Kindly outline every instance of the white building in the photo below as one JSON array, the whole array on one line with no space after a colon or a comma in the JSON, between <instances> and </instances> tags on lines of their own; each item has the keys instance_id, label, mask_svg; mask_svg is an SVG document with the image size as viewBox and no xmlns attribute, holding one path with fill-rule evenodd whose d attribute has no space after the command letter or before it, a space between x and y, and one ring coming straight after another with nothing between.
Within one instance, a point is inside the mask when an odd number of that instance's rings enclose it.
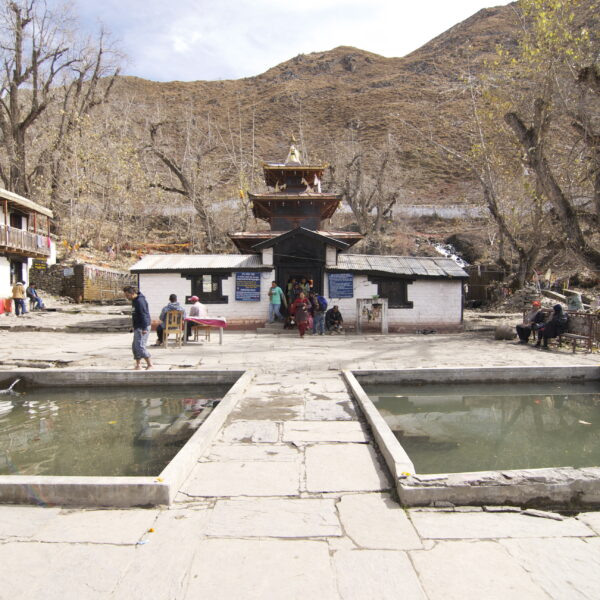
<instances>
[{"instance_id":1,"label":"white building","mask_svg":"<svg viewBox=\"0 0 600 600\"><path fill-rule=\"evenodd\" d=\"M341 200L340 195L321 192L321 182L327 165L302 165L298 150L292 144L286 163L264 163L265 183L273 190L262 194L249 194L255 217L270 223L270 230L234 233L229 236L242 254L230 255L148 255L130 269L138 276L140 289L147 298L154 319L173 292L180 300L195 295L207 306L211 317L226 317L230 327L248 329L263 327L268 314L268 290L273 280L284 289L291 279L312 281L314 290L327 298L329 305L338 304L347 328L356 320L357 299L388 298L388 331L409 332L417 330L456 331L462 328L463 280L469 276L452 259L348 254L347 250L364 236L353 232L325 231L322 224L335 213Z\"/></svg>"},{"instance_id":2,"label":"white building","mask_svg":"<svg viewBox=\"0 0 600 600\"><path fill-rule=\"evenodd\" d=\"M51 264L55 263L56 253L55 245L49 236L50 220L53 216L52 211L30 200L16 194L0 188L0 313L5 311L5 300L12 298L12 285L18 281L23 281L27 286L29 282L29 269L33 266L43 266L43 263ZM39 261L38 265L33 261Z\"/></svg>"}]
</instances>

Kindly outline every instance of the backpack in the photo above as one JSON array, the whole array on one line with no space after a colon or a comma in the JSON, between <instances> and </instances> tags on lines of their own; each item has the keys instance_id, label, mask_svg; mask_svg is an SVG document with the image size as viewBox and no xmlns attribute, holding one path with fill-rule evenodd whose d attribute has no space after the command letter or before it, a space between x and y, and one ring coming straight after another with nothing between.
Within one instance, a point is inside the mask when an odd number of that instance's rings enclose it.
<instances>
[{"instance_id":1,"label":"backpack","mask_svg":"<svg viewBox=\"0 0 600 600\"><path fill-rule=\"evenodd\" d=\"M325 298L319 295L318 294L317 299L320 313L321 312L325 312L327 309L328 304Z\"/></svg>"}]
</instances>

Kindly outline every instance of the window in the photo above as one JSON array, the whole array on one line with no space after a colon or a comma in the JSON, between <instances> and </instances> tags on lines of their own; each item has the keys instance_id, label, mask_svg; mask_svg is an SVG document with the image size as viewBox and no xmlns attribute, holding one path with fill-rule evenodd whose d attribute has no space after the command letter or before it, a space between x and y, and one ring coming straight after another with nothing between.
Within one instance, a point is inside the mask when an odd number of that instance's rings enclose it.
<instances>
[{"instance_id":1,"label":"window","mask_svg":"<svg viewBox=\"0 0 600 600\"><path fill-rule=\"evenodd\" d=\"M378 294L380 297L388 299L388 308L413 308L413 302L408 300L408 285L413 283L412 281L404 279L373 278L369 277L369 281L378 285Z\"/></svg>"},{"instance_id":2,"label":"window","mask_svg":"<svg viewBox=\"0 0 600 600\"><path fill-rule=\"evenodd\" d=\"M182 276L191 281L191 295L197 296L202 304L224 304L228 303L228 296L222 295L222 281L230 276L230 274L201 273L201 274L186 275L182 273Z\"/></svg>"}]
</instances>

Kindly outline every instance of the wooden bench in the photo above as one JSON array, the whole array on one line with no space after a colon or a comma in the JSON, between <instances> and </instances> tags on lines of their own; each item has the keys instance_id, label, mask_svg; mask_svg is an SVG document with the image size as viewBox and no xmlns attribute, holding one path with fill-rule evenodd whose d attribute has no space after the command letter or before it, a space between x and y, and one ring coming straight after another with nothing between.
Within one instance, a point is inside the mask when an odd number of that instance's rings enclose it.
<instances>
[{"instance_id":1,"label":"wooden bench","mask_svg":"<svg viewBox=\"0 0 600 600\"><path fill-rule=\"evenodd\" d=\"M568 324L566 332L558 336L558 346L565 342L570 344L572 348L572 352L575 353L579 342L585 347L587 352L591 353L593 349L595 338L595 328L597 328L598 316L590 313L576 312L568 312L569 318Z\"/></svg>"},{"instance_id":2,"label":"wooden bench","mask_svg":"<svg viewBox=\"0 0 600 600\"><path fill-rule=\"evenodd\" d=\"M600 315L592 313L588 313L575 311L566 311L569 318L566 332L554 338L556 346L560 346L564 343L571 345L572 352L575 353L580 342L588 353L592 352L595 344L597 346L600 340ZM546 315L546 320L550 320L553 310L544 308L543 311ZM524 311L524 316L529 312Z\"/></svg>"}]
</instances>

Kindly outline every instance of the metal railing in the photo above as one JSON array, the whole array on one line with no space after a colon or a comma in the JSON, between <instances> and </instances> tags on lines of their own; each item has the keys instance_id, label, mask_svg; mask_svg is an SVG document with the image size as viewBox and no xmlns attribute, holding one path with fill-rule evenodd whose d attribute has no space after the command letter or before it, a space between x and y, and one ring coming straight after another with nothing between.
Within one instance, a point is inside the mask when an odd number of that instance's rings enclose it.
<instances>
[{"instance_id":1,"label":"metal railing","mask_svg":"<svg viewBox=\"0 0 600 600\"><path fill-rule=\"evenodd\" d=\"M17 250L24 251L35 254L41 254L46 256L50 255L50 249L48 245L48 240L47 236L36 234L20 229L0 224L0 247Z\"/></svg>"}]
</instances>

